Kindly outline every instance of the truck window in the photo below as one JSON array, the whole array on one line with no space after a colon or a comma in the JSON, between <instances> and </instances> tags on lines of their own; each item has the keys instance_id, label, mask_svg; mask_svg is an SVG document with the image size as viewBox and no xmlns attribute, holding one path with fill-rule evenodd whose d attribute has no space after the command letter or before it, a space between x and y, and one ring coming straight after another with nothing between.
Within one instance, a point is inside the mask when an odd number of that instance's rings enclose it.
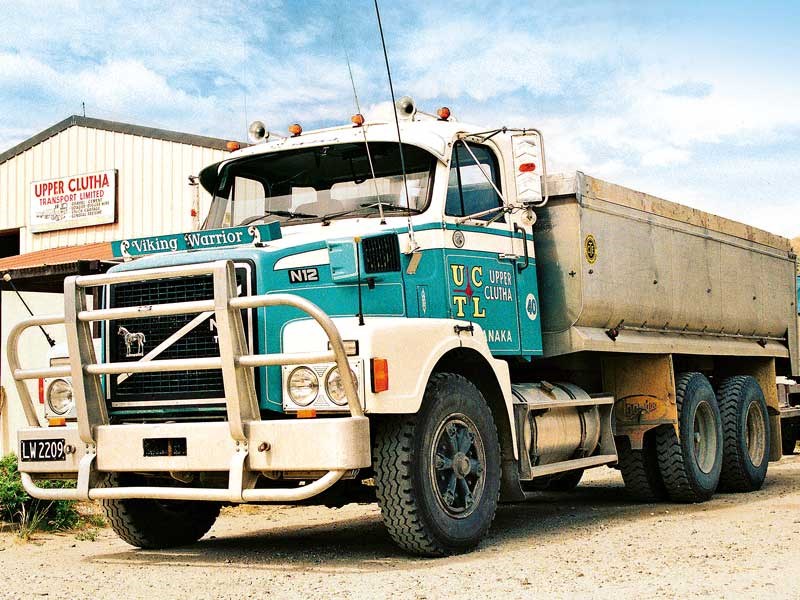
<instances>
[{"instance_id":1,"label":"truck window","mask_svg":"<svg viewBox=\"0 0 800 600\"><path fill-rule=\"evenodd\" d=\"M460 141L454 145L453 154L449 177L445 214L449 216L466 216L497 207L502 205L502 201L487 179L487 175L498 189L502 189L499 174L497 160L492 151L487 147L470 144L469 148L478 160L478 163ZM496 212L478 218L482 220L488 220L496 216ZM504 222L504 217L500 217L499 221Z\"/></svg>"}]
</instances>

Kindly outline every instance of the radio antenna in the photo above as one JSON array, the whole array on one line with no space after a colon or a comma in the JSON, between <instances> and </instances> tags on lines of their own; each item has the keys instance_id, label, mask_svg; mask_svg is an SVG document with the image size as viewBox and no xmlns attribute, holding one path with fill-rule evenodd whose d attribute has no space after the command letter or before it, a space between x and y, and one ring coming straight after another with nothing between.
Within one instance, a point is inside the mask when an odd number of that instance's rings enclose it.
<instances>
[{"instance_id":1,"label":"radio antenna","mask_svg":"<svg viewBox=\"0 0 800 600\"><path fill-rule=\"evenodd\" d=\"M386 224L381 197L379 191L373 163L366 132L366 124L362 122L361 128L364 139L367 156L374 186L376 199L379 211L381 226ZM363 116L357 92L348 52L343 40L340 35L340 42L344 51L347 66L353 92L356 109L357 113Z\"/></svg>"},{"instance_id":2,"label":"radio antenna","mask_svg":"<svg viewBox=\"0 0 800 600\"><path fill-rule=\"evenodd\" d=\"M410 198L408 190L407 177L401 135L394 91L386 45L378 3L378 0L374 0L375 9L381 40L388 80L398 139L402 175L407 207L408 208L407 215L410 249L409 253L416 251L418 247L415 240L412 220L411 215Z\"/></svg>"},{"instance_id":3,"label":"radio antenna","mask_svg":"<svg viewBox=\"0 0 800 600\"><path fill-rule=\"evenodd\" d=\"M34 313L29 306L16 287L9 273L5 273L1 278L10 286L27 310L31 317L34 317ZM39 328L46 339L50 347L54 347L56 343L40 324Z\"/></svg>"}]
</instances>

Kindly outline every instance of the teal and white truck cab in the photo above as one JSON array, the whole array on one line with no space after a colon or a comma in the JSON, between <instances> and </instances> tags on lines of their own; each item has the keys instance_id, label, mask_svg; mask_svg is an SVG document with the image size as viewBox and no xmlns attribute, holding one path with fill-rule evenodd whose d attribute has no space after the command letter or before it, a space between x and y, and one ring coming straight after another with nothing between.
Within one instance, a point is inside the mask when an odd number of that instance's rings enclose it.
<instances>
[{"instance_id":1,"label":"teal and white truck cab","mask_svg":"<svg viewBox=\"0 0 800 600\"><path fill-rule=\"evenodd\" d=\"M472 549L487 532L499 500L522 500L538 489L566 490L577 485L585 468L617 464L631 493L638 498L695 501L708 499L720 485L744 491L760 487L777 440L775 374L797 372L797 332L787 327L783 280L794 262L782 238L748 228L747 240L731 222L585 176L547 177L543 137L537 129L483 128L458 123L445 108L428 116L404 98L390 118L304 133L294 124L289 137L270 135L257 123L258 142L203 170L198 179L214 197L202 231L114 242L121 263L105 274L65 280L65 314L22 321L10 334L9 357L30 426L20 431L20 469L27 492L38 498L101 499L116 533L138 547L162 547L195 542L211 527L222 503L319 501L334 504L377 497L390 535L406 550L432 556ZM24 379L72 376L76 427L40 427ZM65 323L70 363L35 369L20 366L16 343L26 327ZM772 280L777 297L753 308L749 288L733 291L718 265L728 268L728 257L760 261L762 277ZM75 478L72 490L39 487L36 478ZM85 291L102 287L104 306L89 310ZM708 268L688 278L679 273L689 257ZM734 318L720 312L718 294L740 310ZM95 351L90 328L102 324L101 352ZM741 426L727 427L727 420L745 414Z\"/></svg>"}]
</instances>

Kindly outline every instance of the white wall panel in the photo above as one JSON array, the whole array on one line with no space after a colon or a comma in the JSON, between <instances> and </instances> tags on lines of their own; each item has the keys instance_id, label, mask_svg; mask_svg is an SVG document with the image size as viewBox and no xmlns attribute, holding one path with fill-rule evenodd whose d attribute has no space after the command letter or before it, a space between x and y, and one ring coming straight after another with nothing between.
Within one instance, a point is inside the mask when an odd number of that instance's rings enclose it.
<instances>
[{"instance_id":1,"label":"white wall panel","mask_svg":"<svg viewBox=\"0 0 800 600\"><path fill-rule=\"evenodd\" d=\"M191 228L192 189L188 184L188 175L197 175L204 166L222 160L228 155L226 151L74 125L0 165L0 230L21 228L20 243L22 252L120 239L130 237L180 232ZM113 224L33 234L28 229L30 185L33 181L100 171L118 169L117 222ZM210 197L201 190L201 220L210 203Z\"/></svg>"}]
</instances>

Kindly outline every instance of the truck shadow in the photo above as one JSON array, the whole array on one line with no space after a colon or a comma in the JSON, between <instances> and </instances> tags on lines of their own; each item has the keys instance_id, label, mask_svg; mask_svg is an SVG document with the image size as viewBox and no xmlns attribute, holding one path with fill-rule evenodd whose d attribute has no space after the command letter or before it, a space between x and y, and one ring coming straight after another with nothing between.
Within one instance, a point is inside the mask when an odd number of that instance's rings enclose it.
<instances>
[{"instance_id":1,"label":"truck shadow","mask_svg":"<svg viewBox=\"0 0 800 600\"><path fill-rule=\"evenodd\" d=\"M659 519L667 513L687 515L726 510L743 503L760 502L793 490L793 479L789 473L770 474L763 490L749 494L719 494L711 501L703 504L685 505L668 503L638 504L630 501L621 485L582 485L570 493L542 492L526 503L500 505L489 535L475 552L454 558L432 559L409 556L395 546L383 526L379 514L369 506L364 506L364 515L339 515L334 511L319 513L310 512L316 522L309 524L297 523L302 514L293 511L318 511L315 507L292 508L292 525L282 525L280 516L271 518L266 528L258 511L232 518L234 530L212 529L210 536L191 546L167 550L131 550L88 557L90 561L118 565L207 567L224 565L231 568L255 568L285 572L313 572L362 573L438 567L443 562L464 564L494 560L496 551L530 548L545 544L558 536L626 523ZM241 534L245 526L253 529Z\"/></svg>"}]
</instances>

